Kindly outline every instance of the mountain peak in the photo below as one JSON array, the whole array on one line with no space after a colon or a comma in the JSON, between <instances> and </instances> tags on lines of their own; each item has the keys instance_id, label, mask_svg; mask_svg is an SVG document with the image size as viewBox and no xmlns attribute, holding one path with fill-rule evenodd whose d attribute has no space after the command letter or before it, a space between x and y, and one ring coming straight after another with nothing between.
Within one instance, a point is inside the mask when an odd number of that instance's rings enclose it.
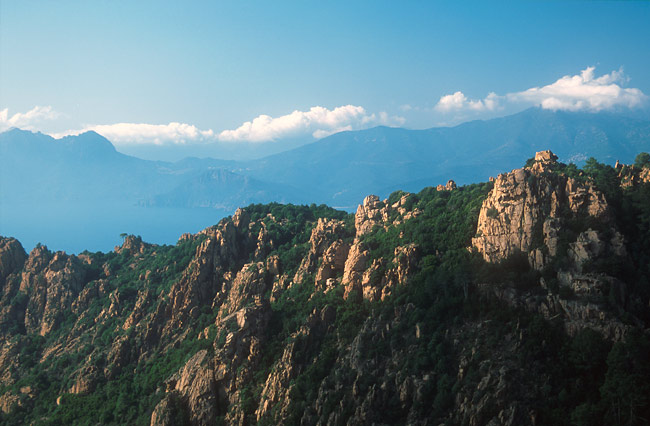
<instances>
[{"instance_id":1,"label":"mountain peak","mask_svg":"<svg viewBox=\"0 0 650 426\"><path fill-rule=\"evenodd\" d=\"M8 134L15 134L30 133L30 134L34 132L32 132L28 130L24 130L17 127L10 127L10 128L6 130L3 132L1 133Z\"/></svg>"},{"instance_id":2,"label":"mountain peak","mask_svg":"<svg viewBox=\"0 0 650 426\"><path fill-rule=\"evenodd\" d=\"M94 130L89 130L79 134L78 136L83 137L81 136L96 137L105 138Z\"/></svg>"},{"instance_id":3,"label":"mountain peak","mask_svg":"<svg viewBox=\"0 0 650 426\"><path fill-rule=\"evenodd\" d=\"M90 130L75 136L67 136L61 139L63 141L72 147L80 149L87 153L90 152L98 153L102 152L107 153L116 153L117 151L111 142L103 136L92 130Z\"/></svg>"},{"instance_id":4,"label":"mountain peak","mask_svg":"<svg viewBox=\"0 0 650 426\"><path fill-rule=\"evenodd\" d=\"M0 133L0 135L9 138L13 138L22 136L26 137L33 136L48 136L38 131L35 132L30 130L25 129L21 129L17 127L10 127L10 128Z\"/></svg>"}]
</instances>

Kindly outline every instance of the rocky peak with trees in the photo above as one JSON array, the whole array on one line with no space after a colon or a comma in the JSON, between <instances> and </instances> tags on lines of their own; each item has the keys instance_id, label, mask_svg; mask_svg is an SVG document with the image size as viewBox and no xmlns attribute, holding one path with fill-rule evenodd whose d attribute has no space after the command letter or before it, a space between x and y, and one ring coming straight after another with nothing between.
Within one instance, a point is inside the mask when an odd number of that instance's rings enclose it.
<instances>
[{"instance_id":1,"label":"rocky peak with trees","mask_svg":"<svg viewBox=\"0 0 650 426\"><path fill-rule=\"evenodd\" d=\"M64 254L39 245L28 255L16 239L0 238L0 424L328 424L449 424L552 425L642 424L650 418L650 307L650 183L647 177L650 156L640 154L635 165L611 167L591 159L581 168L560 163L552 152L545 150L525 165L484 184L425 188L417 194L397 191L384 200L368 195L353 215L324 206L250 205L197 234L184 234L175 246L148 245L138 237L125 235L123 244L110 253Z\"/></svg>"}]
</instances>

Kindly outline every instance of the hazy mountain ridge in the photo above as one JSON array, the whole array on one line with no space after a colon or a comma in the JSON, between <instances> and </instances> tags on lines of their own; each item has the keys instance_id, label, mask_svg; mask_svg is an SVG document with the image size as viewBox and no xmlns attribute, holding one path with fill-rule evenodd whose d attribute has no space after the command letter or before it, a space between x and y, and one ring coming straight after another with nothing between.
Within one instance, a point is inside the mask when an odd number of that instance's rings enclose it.
<instances>
[{"instance_id":1,"label":"hazy mountain ridge","mask_svg":"<svg viewBox=\"0 0 650 426\"><path fill-rule=\"evenodd\" d=\"M297 190L285 185L267 183L244 175L234 173L226 169L221 168L217 169L211 169L190 177L170 191L155 195L148 200L143 202L144 205L154 206L215 208L229 210L234 206L255 203L284 202L295 202L301 199Z\"/></svg>"},{"instance_id":2,"label":"hazy mountain ridge","mask_svg":"<svg viewBox=\"0 0 650 426\"><path fill-rule=\"evenodd\" d=\"M304 146L258 160L245 161L187 158L174 163L144 160L118 153L107 140L93 132L57 140L44 135L14 130L3 133L0 138L4 163L3 181L13 182L4 189L3 197L20 200L30 197L40 199L71 197L111 197L135 204L155 205L159 201L165 206L186 207L201 205L225 190L217 180L213 188L206 184L206 171L214 169L224 169L236 175L247 176L255 180L234 179L231 185L245 185L224 193L224 198L213 203L233 209L250 201L268 202L274 196L277 201L302 202L323 202L353 208L357 200L370 192L385 196L393 189L418 190L430 182L444 183L451 177L462 184L484 180L505 168L515 167L541 148L550 148L564 161L584 161L588 155L609 163L619 160L629 163L638 152L650 149L650 122L607 113L594 114L558 112L531 109L514 115L485 121L473 121L453 127L420 130L380 127L359 131L342 132ZM188 187L203 188L208 193L193 192L198 199L162 194L179 192ZM232 198L233 193L241 194L240 198ZM264 194L259 200L255 194Z\"/></svg>"},{"instance_id":3,"label":"hazy mountain ridge","mask_svg":"<svg viewBox=\"0 0 650 426\"><path fill-rule=\"evenodd\" d=\"M572 113L530 109L514 115L485 121L473 121L453 127L420 130L380 127L360 131L342 132L292 150L258 160L246 161L188 158L175 162L147 161L116 152L107 140L93 132L57 140L45 135L15 130L0 134L2 202L4 218L0 228L5 234L29 235L28 225L22 223L22 217L35 217L39 222L55 221L63 224L67 218L71 223L90 220L98 212L84 210L84 204L102 209L99 216L120 217L123 224L117 224L110 241L98 247L112 247L118 234L142 221L152 223L158 209L185 209L189 212L198 212L196 230L208 225L203 216L213 220L209 213L196 209L215 209L214 215L228 214L238 206L254 202L323 203L351 211L366 194L375 193L383 197L398 189L415 192L429 185L445 184L451 177L460 184L483 181L505 170L516 167L540 149L551 148L563 162L584 161L588 155L611 164L618 160L630 163L637 152L650 150L650 122L610 113ZM61 231L69 234L92 231L92 224L80 230L71 225ZM51 232L41 236L54 245L64 240ZM155 241L171 241L158 239L159 232L152 232ZM36 235L23 238L35 242Z\"/></svg>"},{"instance_id":4,"label":"hazy mountain ridge","mask_svg":"<svg viewBox=\"0 0 650 426\"><path fill-rule=\"evenodd\" d=\"M10 201L81 201L85 200L118 202L124 204L135 205L185 183L189 179L201 176L208 171L221 168L231 162L214 159L195 159L189 158L173 163L144 160L119 153L108 140L94 132L57 139L44 135L14 129L0 135L0 147L3 159L2 180L11 183L5 186L2 197ZM225 198L222 202L232 209L241 204L239 199L231 205Z\"/></svg>"},{"instance_id":5,"label":"hazy mountain ridge","mask_svg":"<svg viewBox=\"0 0 650 426\"><path fill-rule=\"evenodd\" d=\"M468 122L454 127L414 130L380 127L362 131L342 132L308 145L254 162L241 172L257 176L272 176L275 182L313 185L320 190L311 193L313 201L354 206L355 200L370 192L385 196L392 191L382 192L385 188L416 191L431 183L442 184L451 178L462 184L480 181L496 175L502 170L513 168L542 149L552 149L562 161L583 161L589 156L612 164L617 160L630 163L638 152L650 149L650 122L608 113L589 114L584 113L553 112L540 109L530 109L514 115L490 120Z\"/></svg>"}]
</instances>

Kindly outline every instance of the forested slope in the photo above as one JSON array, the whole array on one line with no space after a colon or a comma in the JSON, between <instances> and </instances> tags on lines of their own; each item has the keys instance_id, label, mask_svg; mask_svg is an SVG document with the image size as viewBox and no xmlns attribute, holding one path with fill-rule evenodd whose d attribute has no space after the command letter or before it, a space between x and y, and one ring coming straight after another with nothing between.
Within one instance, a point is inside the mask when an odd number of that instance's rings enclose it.
<instances>
[{"instance_id":1,"label":"forested slope","mask_svg":"<svg viewBox=\"0 0 650 426\"><path fill-rule=\"evenodd\" d=\"M522 168L498 176L486 183L459 187L427 188L416 194L397 191L384 201L369 195L353 215L323 206L251 205L196 235L183 235L176 246L153 246L131 235L113 252L69 255L39 246L28 255L16 239L0 239L0 420L1 424L418 424L580 424L646 424L650 418L650 308L650 162L647 155L638 155L636 166L607 166L590 159L582 170L557 162L553 153L543 151Z\"/></svg>"}]
</instances>

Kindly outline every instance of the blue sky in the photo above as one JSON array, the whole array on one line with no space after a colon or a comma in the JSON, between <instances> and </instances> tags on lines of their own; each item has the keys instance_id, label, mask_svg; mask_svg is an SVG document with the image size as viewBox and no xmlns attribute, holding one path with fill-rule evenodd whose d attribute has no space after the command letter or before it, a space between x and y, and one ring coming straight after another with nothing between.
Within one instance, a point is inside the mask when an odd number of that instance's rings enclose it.
<instances>
[{"instance_id":1,"label":"blue sky","mask_svg":"<svg viewBox=\"0 0 650 426\"><path fill-rule=\"evenodd\" d=\"M380 124L417 128L454 124L465 120L503 115L536 105L552 109L587 110L632 110L646 106L650 87L650 2L642 1L393 2L244 2L16 1L0 0L0 130L13 126L42 131L58 136L94 128L118 145L138 144L156 146L181 143L244 142L261 143L289 138L312 140L340 130L363 128Z\"/></svg>"}]
</instances>

